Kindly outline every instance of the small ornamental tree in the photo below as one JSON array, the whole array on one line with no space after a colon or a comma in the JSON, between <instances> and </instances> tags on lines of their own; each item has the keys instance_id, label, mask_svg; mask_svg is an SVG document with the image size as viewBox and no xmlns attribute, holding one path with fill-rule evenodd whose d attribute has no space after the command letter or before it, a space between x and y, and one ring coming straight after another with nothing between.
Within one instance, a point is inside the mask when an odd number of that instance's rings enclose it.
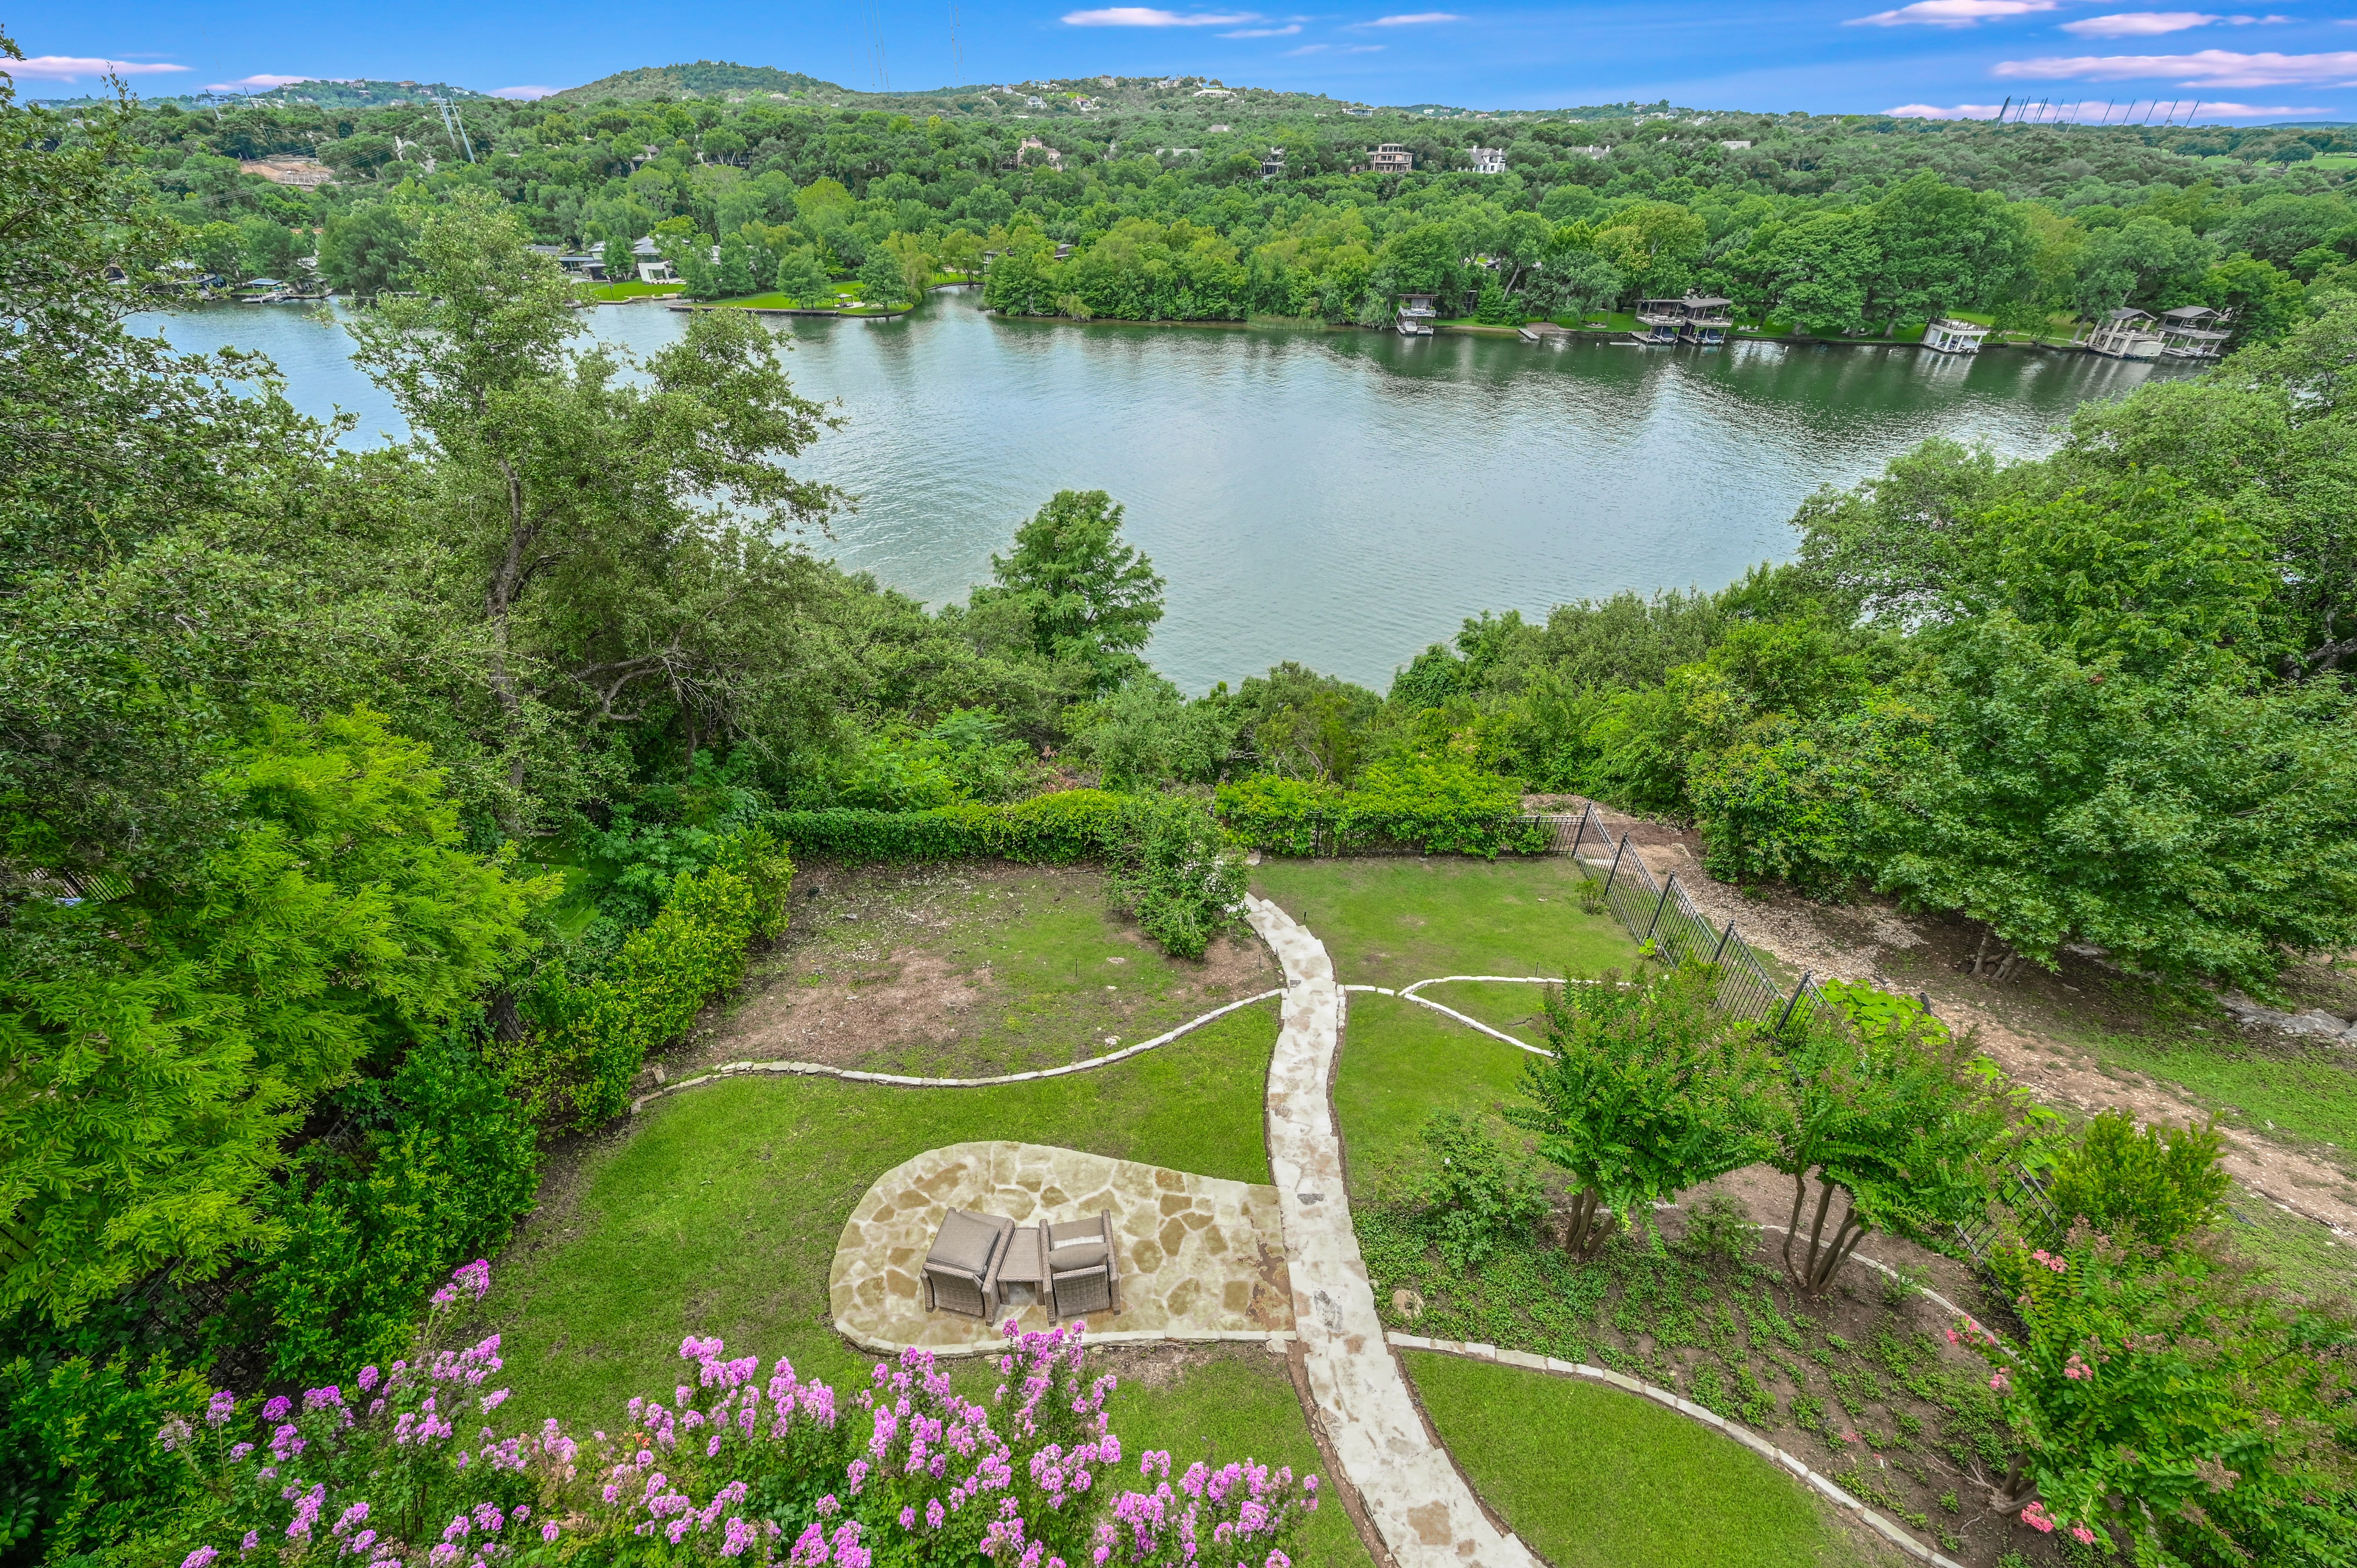
<instances>
[{"instance_id":1,"label":"small ornamental tree","mask_svg":"<svg viewBox=\"0 0 2357 1568\"><path fill-rule=\"evenodd\" d=\"M1922 1237L1982 1212L1986 1201L1986 1160L2014 1120L1998 1072L1917 1005L1872 988L1830 983L1824 990L1849 1020L1850 1031L1812 1026L1780 1046L1783 1090L1771 1101L1770 1165L1793 1181L1793 1200L1782 1253L1787 1276L1795 1288L1813 1295L1825 1292L1867 1233L1877 1228ZM1830 1237L1824 1232L1836 1190L1846 1204ZM1814 1206L1803 1230L1812 1178L1816 1187Z\"/></svg>"},{"instance_id":2,"label":"small ornamental tree","mask_svg":"<svg viewBox=\"0 0 2357 1568\"><path fill-rule=\"evenodd\" d=\"M1770 1088L1770 1062L1752 1026L1712 1006L1712 972L1690 965L1672 973L1624 983L1613 971L1588 983L1568 983L1546 997L1548 1056L1526 1063L1523 1090L1534 1104L1505 1108L1508 1121L1539 1134L1540 1155L1570 1174L1577 1185L1565 1245L1574 1258L1595 1257L1619 1223L1650 1213L1650 1205L1758 1159L1767 1151L1760 1131L1762 1098Z\"/></svg>"},{"instance_id":3,"label":"small ornamental tree","mask_svg":"<svg viewBox=\"0 0 2357 1568\"><path fill-rule=\"evenodd\" d=\"M2128 1552L2138 1565L2225 1563L2343 1563L2357 1532L2357 1496L2347 1483L2346 1424L2356 1381L2349 1323L2268 1291L2221 1257L2182 1254L2161 1262L2078 1225L2059 1251L2010 1250L1992 1260L2028 1332L2019 1344L2007 1344L1967 1316L1948 1336L1985 1359L2019 1451L2005 1476L1989 1483L1991 1505L2045 1533L2058 1530L2104 1552Z\"/></svg>"},{"instance_id":4,"label":"small ornamental tree","mask_svg":"<svg viewBox=\"0 0 2357 1568\"><path fill-rule=\"evenodd\" d=\"M2223 1141L2215 1127L2158 1125L2140 1129L2131 1113L2113 1110L2092 1118L2057 1156L2049 1195L2063 1222L2081 1219L2099 1231L2165 1250L2216 1218L2233 1184L2219 1164Z\"/></svg>"}]
</instances>

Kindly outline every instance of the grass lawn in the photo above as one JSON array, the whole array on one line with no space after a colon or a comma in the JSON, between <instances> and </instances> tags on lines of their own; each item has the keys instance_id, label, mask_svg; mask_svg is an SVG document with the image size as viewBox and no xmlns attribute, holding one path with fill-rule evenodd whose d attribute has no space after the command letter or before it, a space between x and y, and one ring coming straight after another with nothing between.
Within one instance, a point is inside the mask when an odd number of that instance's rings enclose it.
<instances>
[{"instance_id":1,"label":"grass lawn","mask_svg":"<svg viewBox=\"0 0 2357 1568\"><path fill-rule=\"evenodd\" d=\"M1406 1352L1404 1359L1434 1423L1476 1488L1523 1539L1559 1568L1631 1568L1638 1564L1678 1564L1682 1568L1811 1568L1856 1562L1856 1552L1813 1496L1766 1461L1734 1443L1637 1395L1513 1368L1428 1353Z\"/></svg>"},{"instance_id":2,"label":"grass lawn","mask_svg":"<svg viewBox=\"0 0 2357 1568\"><path fill-rule=\"evenodd\" d=\"M544 1211L500 1260L481 1326L499 1329L520 1415L606 1422L631 1393L667 1391L676 1380L676 1348L683 1335L719 1335L739 1353L790 1357L802 1370L839 1380L866 1367L832 1331L825 1287L838 1235L852 1208L877 1176L922 1150L967 1141L1006 1139L1066 1146L1219 1177L1265 1183L1270 1179L1264 1139L1264 1087L1276 1027L1274 1001L1243 1010L1147 1056L1090 1074L985 1090L893 1090L811 1078L738 1079L663 1100L587 1152L580 1169L543 1192Z\"/></svg>"},{"instance_id":3,"label":"grass lawn","mask_svg":"<svg viewBox=\"0 0 2357 1568\"><path fill-rule=\"evenodd\" d=\"M1342 982L1394 987L1448 974L1582 975L1633 963L1635 950L1625 931L1609 913L1584 914L1576 893L1584 872L1567 857L1492 862L1468 859L1397 857L1265 862L1254 872L1254 890L1279 904L1325 942ZM1526 1015L1535 994L1515 1000Z\"/></svg>"},{"instance_id":4,"label":"grass lawn","mask_svg":"<svg viewBox=\"0 0 2357 1568\"><path fill-rule=\"evenodd\" d=\"M2106 1064L2127 1068L2179 1087L2197 1103L2219 1112L2222 1120L2264 1133L2331 1145L2344 1161L2357 1144L2357 1075L2342 1054L2328 1048L2246 1041L2223 1031L2228 1026L2188 1038L2112 1033L2078 1040Z\"/></svg>"},{"instance_id":5,"label":"grass lawn","mask_svg":"<svg viewBox=\"0 0 2357 1568\"><path fill-rule=\"evenodd\" d=\"M585 285L585 297L609 303L649 297L675 295L683 292L684 285L652 285L637 282Z\"/></svg>"},{"instance_id":6,"label":"grass lawn","mask_svg":"<svg viewBox=\"0 0 2357 1568\"><path fill-rule=\"evenodd\" d=\"M1522 1145L1527 1137L1491 1114L1499 1104L1523 1102L1518 1090L1527 1055L1405 1000L1356 993L1349 998L1347 1031L1332 1095L1348 1154L1350 1198L1356 1207L1396 1197L1398 1187L1425 1159L1419 1133L1428 1116L1439 1109L1491 1117L1492 1136Z\"/></svg>"}]
</instances>

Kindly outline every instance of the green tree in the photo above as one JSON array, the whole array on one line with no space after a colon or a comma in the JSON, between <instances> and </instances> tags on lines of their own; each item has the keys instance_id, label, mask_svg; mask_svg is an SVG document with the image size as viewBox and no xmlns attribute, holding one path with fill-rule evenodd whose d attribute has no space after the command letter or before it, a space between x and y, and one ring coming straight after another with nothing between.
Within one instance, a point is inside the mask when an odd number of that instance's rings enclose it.
<instances>
[{"instance_id":1,"label":"green tree","mask_svg":"<svg viewBox=\"0 0 2357 1568\"><path fill-rule=\"evenodd\" d=\"M304 726L283 714L210 784L231 801L230 834L199 868L194 890L146 882L113 902L24 902L0 958L0 1204L21 1245L0 1273L0 1307L33 1305L56 1321L70 1321L92 1301L167 1263L194 1280L276 1240L280 1227L259 1205L284 1139L317 1096L460 1012L479 989L529 950L525 918L554 885L522 880L460 846L456 808L424 748L392 733L363 709Z\"/></svg>"},{"instance_id":2,"label":"green tree","mask_svg":"<svg viewBox=\"0 0 2357 1568\"><path fill-rule=\"evenodd\" d=\"M857 271L857 281L863 299L871 306L890 307L902 304L906 298L904 276L900 263L888 249L880 246L870 253Z\"/></svg>"},{"instance_id":3,"label":"green tree","mask_svg":"<svg viewBox=\"0 0 2357 1568\"><path fill-rule=\"evenodd\" d=\"M607 281L614 283L637 281L636 263L633 243L629 238L616 233L606 239L599 252Z\"/></svg>"},{"instance_id":4,"label":"green tree","mask_svg":"<svg viewBox=\"0 0 2357 1568\"><path fill-rule=\"evenodd\" d=\"M926 296L934 270L934 257L927 252L921 235L901 232L888 236L880 250L891 258L899 272L899 300L920 303Z\"/></svg>"},{"instance_id":5,"label":"green tree","mask_svg":"<svg viewBox=\"0 0 2357 1568\"><path fill-rule=\"evenodd\" d=\"M797 246L784 252L778 261L774 282L776 288L797 305L806 307L824 307L832 305L834 295L825 270L809 246Z\"/></svg>"},{"instance_id":6,"label":"green tree","mask_svg":"<svg viewBox=\"0 0 2357 1568\"><path fill-rule=\"evenodd\" d=\"M1954 309L1978 306L2016 295L2028 281L2034 255L2034 240L2018 207L1996 192L1975 192L1925 170L1888 193L1873 209L1871 220L1880 261L1873 274L1874 313L1889 322L1934 319Z\"/></svg>"},{"instance_id":7,"label":"green tree","mask_svg":"<svg viewBox=\"0 0 2357 1568\"><path fill-rule=\"evenodd\" d=\"M794 476L782 461L801 452L827 422L823 410L792 393L770 332L759 318L730 311L695 313L680 341L646 360L641 380L624 381L621 359L567 346L581 327L562 274L489 198L465 192L420 217L416 295L383 301L351 323L357 362L391 393L436 463L432 527L463 575L441 590L482 634L482 689L495 708L479 739L506 764L498 813L511 828L524 826L581 781L566 778L581 736L630 720L669 729L684 773L704 744L782 734L823 699L797 682L789 606L809 592L803 558L765 537L771 529L824 516L836 493ZM539 797L531 777L538 757L554 796Z\"/></svg>"},{"instance_id":8,"label":"green tree","mask_svg":"<svg viewBox=\"0 0 2357 1568\"><path fill-rule=\"evenodd\" d=\"M320 272L332 287L343 294L365 296L404 286L410 250L415 240L414 214L393 199L363 200L328 220L319 245Z\"/></svg>"},{"instance_id":9,"label":"green tree","mask_svg":"<svg viewBox=\"0 0 2357 1568\"><path fill-rule=\"evenodd\" d=\"M2056 1157L2048 1196L2066 1219L2082 1220L2115 1238L2167 1251L2218 1217L2233 1185L2219 1163L2223 1141L2215 1126L2158 1124L2143 1128L2125 1111L2106 1111L2090 1119Z\"/></svg>"},{"instance_id":10,"label":"green tree","mask_svg":"<svg viewBox=\"0 0 2357 1568\"><path fill-rule=\"evenodd\" d=\"M1827 1291L1865 1237L1878 1228L1930 1240L1981 1211L1987 1197L1986 1161L2008 1130L2012 1112L1994 1069L1912 1002L1862 986L1824 985L1846 1026L1807 1017L1792 1020L1780 1047L1781 1092L1769 1101L1770 1165L1792 1180L1793 1197L1783 1251L1784 1272L1795 1288L1813 1296ZM1830 1235L1825 1229L1836 1191L1846 1200ZM1812 1178L1817 1190L1813 1212L1807 1203Z\"/></svg>"},{"instance_id":11,"label":"green tree","mask_svg":"<svg viewBox=\"0 0 2357 1568\"><path fill-rule=\"evenodd\" d=\"M1577 1185L1566 1237L1566 1250L1578 1260L1594 1257L1617 1230L1650 1222L1651 1205L1756 1160L1763 1153L1762 1097L1770 1088L1769 1061L1749 1026L1713 1005L1714 972L1691 966L1665 975L1623 983L1616 972L1550 991L1546 999L1548 1056L1525 1063L1523 1093L1533 1104L1505 1107L1508 1121L1536 1134L1539 1155L1566 1171Z\"/></svg>"},{"instance_id":12,"label":"green tree","mask_svg":"<svg viewBox=\"0 0 2357 1568\"><path fill-rule=\"evenodd\" d=\"M1119 537L1124 509L1103 491L1060 491L1017 532L1009 553L991 559L996 587L976 592L977 605L995 597L1013 600L1028 614L1036 650L1050 658L1087 665L1101 690L1116 685L1139 665L1139 654L1163 614L1163 579L1154 574L1150 561Z\"/></svg>"}]
</instances>

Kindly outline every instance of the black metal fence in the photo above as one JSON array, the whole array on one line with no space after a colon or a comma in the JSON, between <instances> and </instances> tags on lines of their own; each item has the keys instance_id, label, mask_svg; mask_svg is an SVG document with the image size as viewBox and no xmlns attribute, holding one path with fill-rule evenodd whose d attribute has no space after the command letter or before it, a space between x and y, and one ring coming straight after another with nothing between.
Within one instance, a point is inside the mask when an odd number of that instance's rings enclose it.
<instances>
[{"instance_id":1,"label":"black metal fence","mask_svg":"<svg viewBox=\"0 0 2357 1568\"><path fill-rule=\"evenodd\" d=\"M1648 951L1673 965L1691 960L1711 965L1717 972L1716 1004L1727 1011L1758 1022L1780 1033L1792 1028L1827 1028L1846 1036L1854 1035L1844 1014L1820 992L1809 972L1789 990L1777 982L1731 921L1717 929L1694 906L1674 872L1657 881L1625 831L1616 842L1591 803L1580 813L1541 814L1531 820L1549 830L1551 853L1569 856L1600 875L1602 901Z\"/></svg>"}]
</instances>

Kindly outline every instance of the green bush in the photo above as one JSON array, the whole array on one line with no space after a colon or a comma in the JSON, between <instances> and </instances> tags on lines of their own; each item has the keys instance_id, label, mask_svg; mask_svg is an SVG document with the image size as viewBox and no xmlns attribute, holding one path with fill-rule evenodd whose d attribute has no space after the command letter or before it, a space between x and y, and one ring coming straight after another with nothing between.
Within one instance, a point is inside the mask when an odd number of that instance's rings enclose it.
<instances>
[{"instance_id":1,"label":"green bush","mask_svg":"<svg viewBox=\"0 0 2357 1568\"><path fill-rule=\"evenodd\" d=\"M2049 1194L2065 1223L2083 1219L2101 1232L2166 1250L2216 1218L2232 1184L2219 1163L2223 1142L2214 1124L2203 1127L2160 1124L2143 1128L2125 1111L2109 1111L2092 1118L2058 1156Z\"/></svg>"},{"instance_id":2,"label":"green bush","mask_svg":"<svg viewBox=\"0 0 2357 1568\"><path fill-rule=\"evenodd\" d=\"M415 1048L386 1089L389 1125L370 1132L357 1158L317 1144L303 1160L296 1197L282 1211L286 1239L271 1259L253 1293L277 1326L271 1347L272 1376L312 1384L362 1361L389 1359L406 1347L425 1296L458 1264L495 1251L534 1197L538 1167L535 1132L529 1115L462 1040L453 1038Z\"/></svg>"},{"instance_id":3,"label":"green bush","mask_svg":"<svg viewBox=\"0 0 2357 1568\"><path fill-rule=\"evenodd\" d=\"M1454 1268L1474 1269L1501 1246L1526 1234L1548 1213L1549 1204L1543 1180L1534 1163L1505 1151L1477 1122L1456 1112L1443 1111L1431 1115L1420 1133L1432 1158L1413 1189L1413 1200L1425 1209L1435 1242Z\"/></svg>"},{"instance_id":4,"label":"green bush","mask_svg":"<svg viewBox=\"0 0 2357 1568\"><path fill-rule=\"evenodd\" d=\"M1547 847L1546 829L1525 819L1515 782L1453 758L1418 757L1374 764L1362 770L1356 788L1346 791L1327 782L1259 776L1220 787L1216 800L1222 818L1241 841L1269 853L1299 855L1408 846L1434 854L1467 854L1493 858L1501 853L1534 853Z\"/></svg>"},{"instance_id":5,"label":"green bush","mask_svg":"<svg viewBox=\"0 0 2357 1568\"><path fill-rule=\"evenodd\" d=\"M1268 853L1308 857L1329 846L1340 816L1342 790L1326 780L1289 779L1265 773L1220 786L1216 794L1217 810L1230 830L1243 842Z\"/></svg>"},{"instance_id":6,"label":"green bush","mask_svg":"<svg viewBox=\"0 0 2357 1568\"><path fill-rule=\"evenodd\" d=\"M620 1113L628 1105L630 1088L649 1054L683 1035L707 1000L741 980L748 942L774 937L784 929L793 866L774 829L766 827L738 832L723 849L718 863L699 874L680 873L662 910L651 923L630 935L602 973L579 984L561 974L552 977L531 1000L540 1028L502 1054L505 1069L542 1122L565 1130L587 1129Z\"/></svg>"},{"instance_id":7,"label":"green bush","mask_svg":"<svg viewBox=\"0 0 2357 1568\"><path fill-rule=\"evenodd\" d=\"M1236 922L1245 889L1244 867L1228 850L1227 839L1209 811L1196 800L1177 797L1135 797L1125 815L1126 844L1114 858L1111 879L1115 898L1129 909L1147 934L1175 957L1200 959L1213 935Z\"/></svg>"},{"instance_id":8,"label":"green bush","mask_svg":"<svg viewBox=\"0 0 2357 1568\"><path fill-rule=\"evenodd\" d=\"M176 1412L203 1407L210 1384L192 1370L177 1370L160 1358L141 1367L119 1355L101 1364L76 1356L42 1372L23 1358L0 1368L0 1482L11 1495L0 1503L0 1520L17 1540L0 1539L0 1556L15 1557L24 1536L37 1534L51 1562L64 1561L114 1541L152 1517L170 1515L193 1488L185 1461L159 1445L156 1434Z\"/></svg>"}]
</instances>

